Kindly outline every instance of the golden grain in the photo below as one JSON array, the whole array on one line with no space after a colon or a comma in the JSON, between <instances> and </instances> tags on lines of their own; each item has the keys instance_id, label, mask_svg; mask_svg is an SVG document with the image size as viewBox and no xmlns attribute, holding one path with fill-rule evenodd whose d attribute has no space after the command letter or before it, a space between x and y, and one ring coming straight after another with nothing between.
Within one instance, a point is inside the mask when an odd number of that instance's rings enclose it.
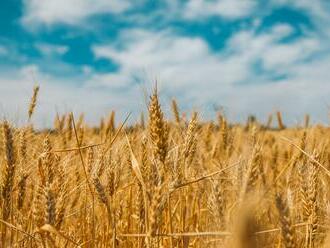
<instances>
[{"instance_id":1,"label":"golden grain","mask_svg":"<svg viewBox=\"0 0 330 248\"><path fill-rule=\"evenodd\" d=\"M281 113L277 112L278 127L272 127L272 116L264 125L251 115L246 126L232 123L218 112L217 122L201 121L196 111L192 113L190 122L187 121L188 112L179 112L176 101L172 101L173 120L167 120L160 104L156 88L151 97L148 112L148 126L144 122L144 116L138 122L122 128L126 121L116 127L115 111L110 112L109 117L101 120L97 127L90 126L81 114L76 125L72 114L57 114L53 128L46 130L34 130L30 121L26 127L14 128L7 120L2 123L0 158L1 175L0 210L1 247L136 247L140 248L177 247L181 248L228 247L254 248L265 247L328 247L330 238L328 209L330 204L330 147L328 126L313 126L306 114L304 126L286 127L283 122ZM35 88L29 109L29 120L35 109L38 90Z\"/></svg>"}]
</instances>

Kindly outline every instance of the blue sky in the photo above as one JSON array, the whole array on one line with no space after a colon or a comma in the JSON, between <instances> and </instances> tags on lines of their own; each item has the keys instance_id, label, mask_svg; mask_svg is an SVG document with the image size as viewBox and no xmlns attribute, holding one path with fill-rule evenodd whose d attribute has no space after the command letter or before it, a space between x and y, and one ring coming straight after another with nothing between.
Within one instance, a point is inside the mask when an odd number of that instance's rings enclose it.
<instances>
[{"instance_id":1,"label":"blue sky","mask_svg":"<svg viewBox=\"0 0 330 248\"><path fill-rule=\"evenodd\" d=\"M88 120L93 122L113 109L118 110L119 117L132 110L134 119L146 108L144 92L151 90L156 79L157 80L166 112L169 112L169 100L176 97L183 111L196 110L203 112L202 117L206 119L213 116L217 108L223 108L229 118L235 121L245 120L248 114L254 114L264 120L268 114L278 110L282 110L287 121L291 123L301 122L304 114L309 111L316 122L328 122L328 110L330 87L330 3L325 0L271 0L267 1L243 0L162 0L2 0L0 11L0 109L4 114L18 122L23 122L33 84L38 83L41 87L41 96L35 121L41 125L48 125L55 113L68 111L85 112Z\"/></svg>"}]
</instances>

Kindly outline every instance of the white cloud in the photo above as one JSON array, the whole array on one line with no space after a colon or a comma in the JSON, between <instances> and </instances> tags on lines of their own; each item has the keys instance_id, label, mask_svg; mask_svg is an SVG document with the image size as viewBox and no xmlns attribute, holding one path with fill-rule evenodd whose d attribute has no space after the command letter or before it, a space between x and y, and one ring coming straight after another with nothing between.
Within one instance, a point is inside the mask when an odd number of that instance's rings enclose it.
<instances>
[{"instance_id":1,"label":"white cloud","mask_svg":"<svg viewBox=\"0 0 330 248\"><path fill-rule=\"evenodd\" d=\"M123 32L119 41L120 43L124 42L125 47L122 51L117 49L116 47L106 46L95 46L94 49L95 55L99 57L105 57L110 58L120 63L125 63L125 67L134 68L140 67L142 61L145 67L158 67L155 69L161 69L168 66L173 65L173 66L187 63L193 60L194 61L208 53L208 46L201 38L177 37L173 37L173 34L167 31L163 31L158 33L155 33L139 29L134 30L128 30L127 32Z\"/></svg>"},{"instance_id":2,"label":"white cloud","mask_svg":"<svg viewBox=\"0 0 330 248\"><path fill-rule=\"evenodd\" d=\"M154 79L158 79L162 98L166 100L176 96L183 110L197 109L202 112L205 118L212 117L212 103L224 106L232 120L244 120L248 114L252 113L265 118L269 112L279 109L284 111L286 121L294 122L296 116L298 120L306 112L310 112L317 121L327 121L327 94L330 90L329 77L330 55L311 61L310 55L319 52L321 45L316 38L308 37L298 39L292 43L284 44L278 42L289 34L290 27L276 26L267 33L256 33L252 31L240 31L229 40L223 52L214 54L203 39L180 36L171 31L149 32L141 29L127 30L122 32L117 43L111 45L107 44L92 47L96 56L113 60L120 66L119 71L105 74L97 73L89 68L85 68L85 75L78 87L73 84L77 79L61 79L42 73L36 65L23 66L18 72L0 76L0 108L6 116L16 112L20 119L16 122L24 122L24 118L33 85L36 81L41 84L40 99L34 120L41 126L50 125L56 112L75 111L76 113L85 112L88 120L96 122L99 117L115 108L121 117L131 110L135 116L146 108L143 96L143 91L136 81L144 82L150 80L151 84L146 87L150 90ZM252 67L258 60L268 71L286 74L287 77L275 82L272 78L254 71ZM168 110L167 105L163 105L164 109Z\"/></svg>"},{"instance_id":3,"label":"white cloud","mask_svg":"<svg viewBox=\"0 0 330 248\"><path fill-rule=\"evenodd\" d=\"M38 50L46 56L63 55L68 52L69 48L69 47L62 45L58 45L43 43L38 43L34 46L36 46Z\"/></svg>"},{"instance_id":4,"label":"white cloud","mask_svg":"<svg viewBox=\"0 0 330 248\"><path fill-rule=\"evenodd\" d=\"M68 81L60 82L53 77L40 72L36 66L22 68L20 76L14 77L0 78L0 85L7 83L12 95L19 83L27 81L32 72L44 82L45 101L40 104L44 107L44 117L49 113L54 113L54 106L59 103L75 110L92 113L94 117L107 111L110 106L122 112L131 111L139 111L145 108L141 95L143 95L136 83L158 79L163 96L168 97L176 96L186 109L196 108L209 113L212 103L224 105L233 119L238 120L251 113L263 116L276 109L282 109L287 115L300 117L306 112L312 112L317 120L327 120L326 110L327 98L326 93L330 91L330 85L327 80L330 76L330 61L329 46L319 32L306 32L303 37L284 43L280 42L294 33L293 27L287 24L279 24L268 30L258 33L254 30L262 25L262 19L255 19L253 26L237 32L230 38L222 52L211 51L206 41L199 37L188 37L180 35L169 29L156 32L133 28L121 31L117 40L113 43L108 43L92 46L95 57L109 59L119 65L119 70L111 73L97 73L87 65L82 68L85 77L80 88L75 87ZM75 25L93 15L105 13L122 13L131 8L133 2L126 0L119 1L65 0L25 0L25 10L23 21L26 26L38 24L52 25L59 23ZM196 21L212 16L218 16L228 19L237 19L251 16L257 7L256 1L250 0L189 0L185 3L168 0L169 6L163 12L167 18L183 18ZM273 0L273 6L292 6L310 13L318 28L322 29L330 35L329 23L330 17L322 0L311 1L305 0ZM63 54L67 51L65 47L51 47L45 43L38 47L45 54ZM5 97L1 100L7 104L15 105L14 101ZM268 72L257 71L255 66L260 66ZM145 17L141 15L137 16L144 18L154 17L153 13ZM318 60L314 60L313 56L322 55ZM8 91L0 92L0 97ZM274 75L279 77L274 81ZM165 11L172 8L174 11ZM284 75L282 80L277 79Z\"/></svg>"},{"instance_id":5,"label":"white cloud","mask_svg":"<svg viewBox=\"0 0 330 248\"><path fill-rule=\"evenodd\" d=\"M56 24L79 25L89 17L101 14L121 14L128 10L133 9L144 3L144 0L133 1L133 0L67 0L24 0L24 9L22 20L23 25L28 29L32 30L43 25L50 26ZM213 16L220 16L227 19L239 19L250 15L256 9L257 5L256 1L252 0L190 0L184 3L178 0L164 0L163 7L148 14L144 13L135 13L136 15L125 16L125 20L132 23L137 22L142 23L160 15L163 20L178 19L182 18L197 21L201 20L206 17ZM83 27L87 25L85 21Z\"/></svg>"},{"instance_id":6,"label":"white cloud","mask_svg":"<svg viewBox=\"0 0 330 248\"><path fill-rule=\"evenodd\" d=\"M204 0L189 0L186 4L183 13L184 17L188 19L196 19L211 16L217 16L217 15L222 17L231 19L240 18L250 15L253 10L254 10L256 6L256 2L251 0L216 0L212 1Z\"/></svg>"},{"instance_id":7,"label":"white cloud","mask_svg":"<svg viewBox=\"0 0 330 248\"><path fill-rule=\"evenodd\" d=\"M98 1L90 0L45 0L24 0L24 15L22 20L26 27L31 28L30 26L42 24L49 25L60 23L68 24L72 25L77 24L90 16L98 14L114 13L115 14L121 13L128 9L131 5L131 1L127 0L96 0Z\"/></svg>"},{"instance_id":8,"label":"white cloud","mask_svg":"<svg viewBox=\"0 0 330 248\"><path fill-rule=\"evenodd\" d=\"M257 35L252 31L241 31L234 35L228 42L226 47L222 53L215 53L210 50L207 44L203 39L178 36L171 31L151 32L139 29L127 30L122 33L118 42L123 47L119 49L116 45L104 45L94 46L93 50L96 56L110 59L120 65L120 71L112 74L111 76L116 78L120 84L128 84L131 78L145 76L146 72L154 75L167 82L171 82L175 85L191 85L198 84L206 79L209 83L214 82L221 82L226 85L238 83L248 78L256 75L251 74L251 64L261 61L266 68L270 70L274 70L280 66L287 67L305 59L320 48L317 40L312 38L302 38L292 43L286 44L282 44L277 42L291 33L291 27L280 24L267 33Z\"/></svg>"},{"instance_id":9,"label":"white cloud","mask_svg":"<svg viewBox=\"0 0 330 248\"><path fill-rule=\"evenodd\" d=\"M280 40L286 37L290 34L291 27L280 23L267 33L257 35L252 31L241 31L234 35L228 42L228 50L233 54L239 57L241 61L245 60L249 65L260 61L265 68L266 69L276 72L289 73L292 66L302 63L312 55L322 50L322 47L319 40L314 37L304 37L289 43L281 43Z\"/></svg>"},{"instance_id":10,"label":"white cloud","mask_svg":"<svg viewBox=\"0 0 330 248\"><path fill-rule=\"evenodd\" d=\"M157 33L140 30L128 30L123 32L119 41L125 47L122 50L110 45L97 46L93 49L97 57L104 57L113 60L121 66L119 71L106 76L107 80L103 80L103 83L112 86L114 82L123 85L128 85L132 83L132 77L144 82L148 78L153 79L157 78L162 82L166 83L165 87L170 91L180 90L183 96L193 94L195 90L200 92L202 84L216 84L219 82L226 84L244 79L245 68L238 64L234 64L238 61L228 60L222 61L210 51L206 42L202 39L177 36L169 31L165 31ZM101 80L92 80L95 85ZM235 70L240 71L240 73L235 73Z\"/></svg>"},{"instance_id":11,"label":"white cloud","mask_svg":"<svg viewBox=\"0 0 330 248\"><path fill-rule=\"evenodd\" d=\"M123 31L119 39L120 49L116 44L96 46L92 49L96 56L111 59L120 65L120 71L104 75L100 75L89 83L96 85L100 82L102 86L117 87L132 85L132 78L138 78L142 81L148 78L159 78L160 86L166 97L178 96L185 107L192 108L208 108L208 113L213 102L226 106L236 120L248 113L256 113L265 117L269 112L279 108L295 116L301 116L304 111L315 111L317 105L319 110L314 113L319 120L326 110L325 103L318 100L324 96L324 89L330 90L330 86L325 79L330 77L330 72L326 69L330 56L321 59L318 63L309 61L313 55L317 54L325 48L316 37L303 37L288 43L281 43L280 40L291 34L293 27L283 24L279 24L267 32L258 34L251 30L238 32L229 40L223 52L213 53L203 39L179 36L170 31L150 32L138 29ZM261 66L269 72L265 74L254 71L253 66L261 62ZM274 74L287 75L280 81L274 81L270 76ZM313 104L307 105L313 99ZM308 103L303 99L309 99ZM299 107L298 103L305 108ZM310 66L309 70L305 69Z\"/></svg>"},{"instance_id":12,"label":"white cloud","mask_svg":"<svg viewBox=\"0 0 330 248\"><path fill-rule=\"evenodd\" d=\"M288 66L293 65L299 63L313 54L319 50L320 46L318 41L314 39L304 39L299 41L292 44L281 44L274 47L266 53L264 54L263 59L264 65L267 69L274 70L280 70Z\"/></svg>"},{"instance_id":13,"label":"white cloud","mask_svg":"<svg viewBox=\"0 0 330 248\"><path fill-rule=\"evenodd\" d=\"M86 75L90 75L93 71L93 70L90 66L86 65L83 65L85 66L81 66L83 67L81 68L83 73Z\"/></svg>"},{"instance_id":14,"label":"white cloud","mask_svg":"<svg viewBox=\"0 0 330 248\"><path fill-rule=\"evenodd\" d=\"M119 14L135 7L145 1L119 0L46 0L24 0L24 14L22 18L22 22L26 28L32 30L37 26L43 25L50 26L56 24L62 24L77 25L91 16L101 14ZM157 10L147 15L144 13L139 17L141 23L142 19L147 19L152 16L161 14L164 19L172 18L182 18L198 20L205 17L212 16L219 16L230 19L241 18L250 15L257 5L255 1L251 0L215 0L211 1L205 0L193 0L183 3L178 0L165 0L163 9ZM129 20L129 16L125 19Z\"/></svg>"}]
</instances>

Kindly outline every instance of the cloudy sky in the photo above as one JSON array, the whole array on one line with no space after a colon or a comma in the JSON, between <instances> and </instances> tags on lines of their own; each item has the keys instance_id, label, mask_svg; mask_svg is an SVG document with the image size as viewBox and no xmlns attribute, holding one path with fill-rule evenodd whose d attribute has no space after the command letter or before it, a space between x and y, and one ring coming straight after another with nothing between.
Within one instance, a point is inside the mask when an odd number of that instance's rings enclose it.
<instances>
[{"instance_id":1,"label":"cloudy sky","mask_svg":"<svg viewBox=\"0 0 330 248\"><path fill-rule=\"evenodd\" d=\"M0 10L0 108L2 115L18 122L24 122L33 84L41 85L40 100L34 121L41 125L48 125L56 112L72 111L76 113L85 112L88 120L93 122L113 109L117 110L120 118L131 110L136 120L140 112L146 109L145 92L150 92L156 79L165 111L170 111L169 102L175 96L183 111L196 110L201 111L205 119L213 117L217 108L223 108L229 118L235 121L245 120L248 114L254 114L264 121L268 114L278 110L283 111L286 122L295 123L301 122L305 113L311 113L314 121L328 123L330 98L330 2L326 0L211 0L88 0L2 0Z\"/></svg>"}]
</instances>

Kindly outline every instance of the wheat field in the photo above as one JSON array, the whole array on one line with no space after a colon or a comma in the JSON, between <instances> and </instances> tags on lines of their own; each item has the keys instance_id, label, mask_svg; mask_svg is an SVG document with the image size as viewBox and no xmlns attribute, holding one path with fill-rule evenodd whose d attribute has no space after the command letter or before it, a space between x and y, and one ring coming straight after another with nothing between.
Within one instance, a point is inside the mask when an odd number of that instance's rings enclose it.
<instances>
[{"instance_id":1,"label":"wheat field","mask_svg":"<svg viewBox=\"0 0 330 248\"><path fill-rule=\"evenodd\" d=\"M39 88L35 87L28 111L27 126L17 127L5 120L1 124L0 164L1 168L0 207L1 247L161 247L236 247L247 248L270 247L330 247L330 236L328 242L330 190L330 129L325 126L309 126L309 116L305 116L305 126L286 128L279 112L264 125L252 117L246 124L230 124L220 112L215 121L202 122L196 112L187 117L181 113L175 100L172 101L172 117L165 118L159 102L157 90L150 96L148 115L139 122L128 125L129 114L123 123L116 123L114 111L96 127L89 126L84 120L83 115L77 116L71 113L56 116L53 128L43 131L34 129L32 120L36 108Z\"/></svg>"}]
</instances>

